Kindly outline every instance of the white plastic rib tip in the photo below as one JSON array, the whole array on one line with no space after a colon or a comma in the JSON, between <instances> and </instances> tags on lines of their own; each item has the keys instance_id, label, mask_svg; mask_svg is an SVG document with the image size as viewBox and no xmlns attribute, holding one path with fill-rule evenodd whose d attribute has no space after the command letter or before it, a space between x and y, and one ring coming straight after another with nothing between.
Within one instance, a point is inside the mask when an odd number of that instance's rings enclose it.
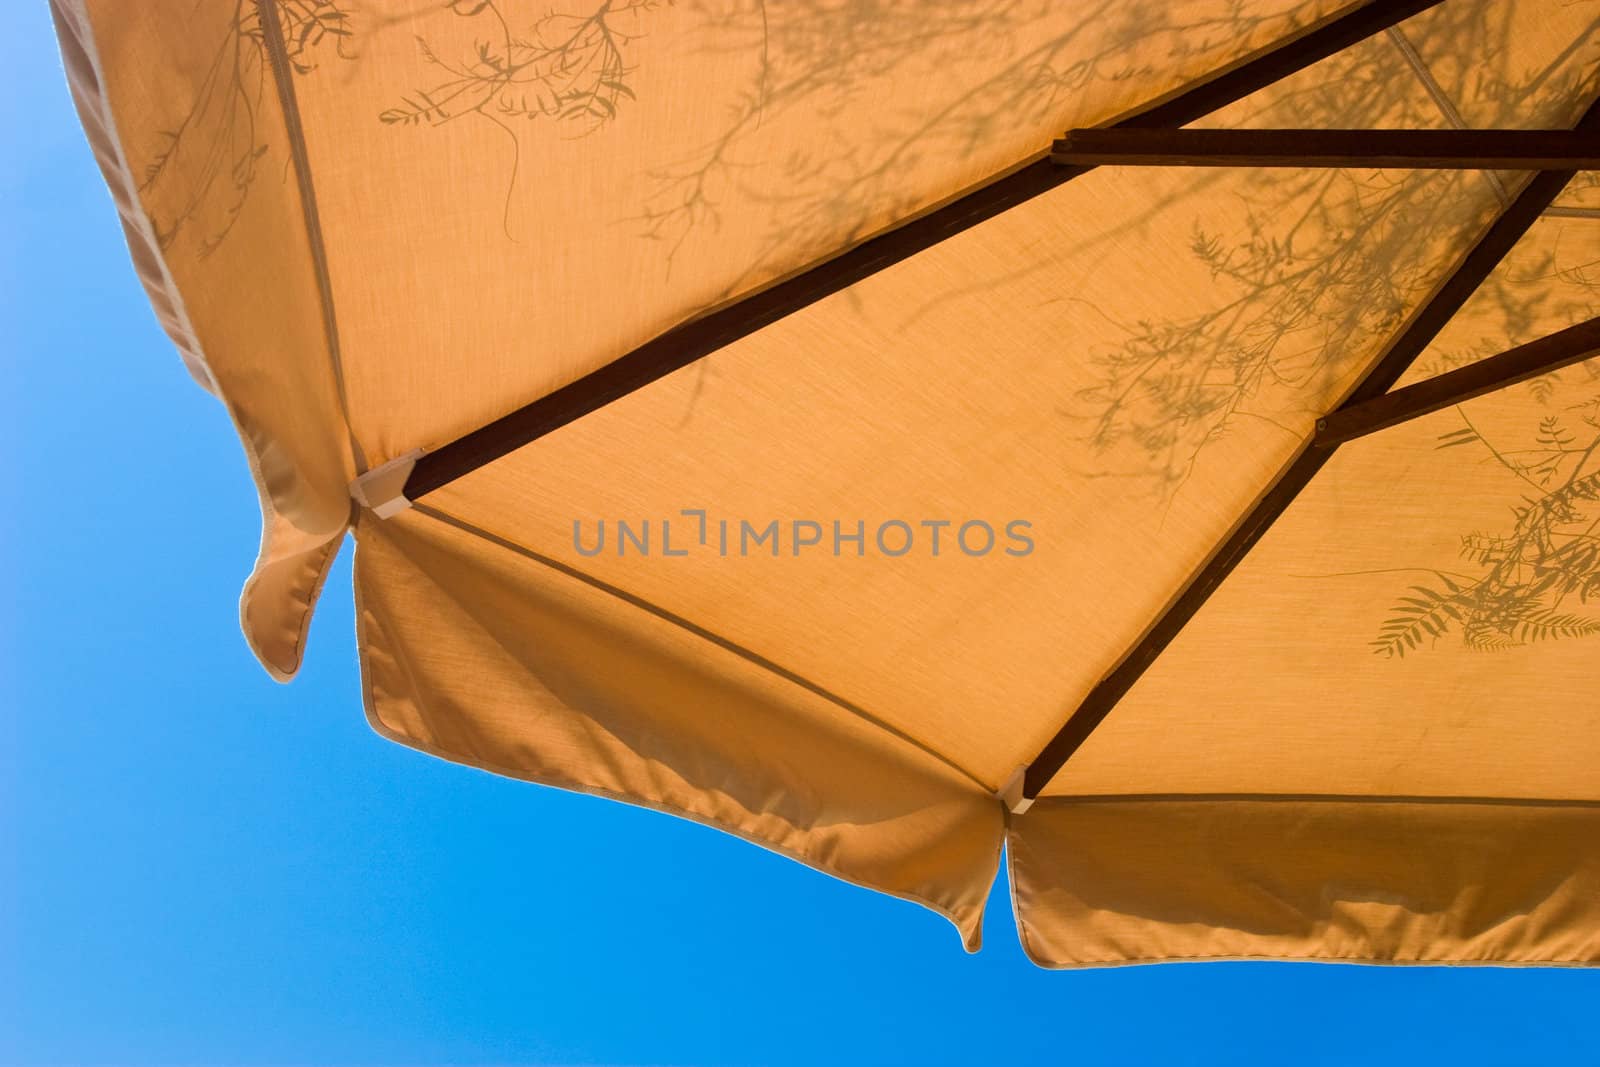
<instances>
[{"instance_id":1,"label":"white plastic rib tip","mask_svg":"<svg viewBox=\"0 0 1600 1067\"><path fill-rule=\"evenodd\" d=\"M413 503L402 494L405 484L420 457L424 454L422 449L416 449L374 468L350 483L350 494L360 505L368 509L378 518L386 519L411 507Z\"/></svg>"},{"instance_id":2,"label":"white plastic rib tip","mask_svg":"<svg viewBox=\"0 0 1600 1067\"><path fill-rule=\"evenodd\" d=\"M999 792L999 797L1012 814L1021 814L1029 810L1035 800L1024 795L1024 785L1027 765L1020 765Z\"/></svg>"}]
</instances>

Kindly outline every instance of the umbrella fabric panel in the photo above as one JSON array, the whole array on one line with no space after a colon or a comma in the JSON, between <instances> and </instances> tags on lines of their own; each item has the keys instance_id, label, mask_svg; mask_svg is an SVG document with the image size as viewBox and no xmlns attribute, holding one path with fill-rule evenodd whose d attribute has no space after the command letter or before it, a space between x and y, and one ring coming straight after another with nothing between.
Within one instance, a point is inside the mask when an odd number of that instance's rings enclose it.
<instances>
[{"instance_id":1,"label":"umbrella fabric panel","mask_svg":"<svg viewBox=\"0 0 1600 1067\"><path fill-rule=\"evenodd\" d=\"M1576 964L1600 961L1600 808L1593 804L1294 797L1049 798L1014 819L1007 844L1023 947L1036 963L1052 967L1255 958L1387 963Z\"/></svg>"},{"instance_id":2,"label":"umbrella fabric panel","mask_svg":"<svg viewBox=\"0 0 1600 1067\"><path fill-rule=\"evenodd\" d=\"M1345 446L1050 786L1053 793L1212 792L1469 795L1600 800L1600 711L1594 670L1600 648L1600 541L1600 361L1591 360L1535 382L1475 399Z\"/></svg>"},{"instance_id":3,"label":"umbrella fabric panel","mask_svg":"<svg viewBox=\"0 0 1600 1067\"><path fill-rule=\"evenodd\" d=\"M1561 198L1557 202L1558 207L1583 212L1591 218L1600 216L1600 173L1589 171L1578 175Z\"/></svg>"},{"instance_id":4,"label":"umbrella fabric panel","mask_svg":"<svg viewBox=\"0 0 1600 1067\"><path fill-rule=\"evenodd\" d=\"M1499 207L1492 189L1472 174L1358 172L1336 175L1107 169L1089 174L856 285L429 495L431 505L686 616L842 693L998 789L1123 653L1381 347ZM1435 106L1396 48L1377 39L1289 80L1237 110L1269 124L1313 106L1336 123L1426 122ZM968 554L955 539L967 522L985 522L995 535L988 552ZM620 542L621 521L655 534L649 552ZM781 537L752 547L739 534L777 521ZM819 544L795 545L796 523L808 523ZM1012 521L1025 522L1029 546L1006 537ZM704 509L712 538L702 545L694 509ZM662 540L669 523L679 553L666 559ZM932 523L947 523L937 557ZM968 548L991 544L975 527ZM733 531L724 551L717 523Z\"/></svg>"},{"instance_id":5,"label":"umbrella fabric panel","mask_svg":"<svg viewBox=\"0 0 1600 1067\"><path fill-rule=\"evenodd\" d=\"M264 522L260 553L241 598L241 627L260 661L281 681L296 672L316 595L348 522L348 483L355 470L295 181L284 179L286 133L263 56L247 35L260 32L248 7L102 4L52 0L70 86L123 220L135 265L163 324L199 380L222 399L237 427L258 492ZM256 150L257 139L278 149L270 160ZM219 49L219 40L241 45Z\"/></svg>"},{"instance_id":6,"label":"umbrella fabric panel","mask_svg":"<svg viewBox=\"0 0 1600 1067\"><path fill-rule=\"evenodd\" d=\"M277 7L274 36L248 1L188 11L93 0L55 2L73 93L130 229L134 258L165 326L202 382L222 396L239 428L263 503L263 550L241 604L246 637L276 678L294 674L315 595L344 523L344 484L365 464L344 438L375 464L419 446L437 444L604 362L665 327L842 246L1039 150L1064 124L1100 121L1281 38L1338 5L1261 3L1245 16L1227 4L1106 5L1099 11L986 0L940 5L878 5L869 13L809 4L573 4L513 27L494 4L359 5L339 0ZM293 89L299 138L288 128L274 83ZM326 239L320 264L307 236L310 207Z\"/></svg>"},{"instance_id":7,"label":"umbrella fabric panel","mask_svg":"<svg viewBox=\"0 0 1600 1067\"><path fill-rule=\"evenodd\" d=\"M1567 476L1586 484L1579 453L1592 439L1593 361L1345 447L1048 788L1053 793L1196 792L1466 793L1536 797L1596 796L1592 650L1573 641L1594 611L1579 595L1521 598L1528 582L1494 580L1475 547L1544 535L1519 526L1516 510L1548 497ZM1593 266L1600 252L1596 221L1555 215L1538 222L1405 376L1402 385L1553 332L1600 312ZM1537 26L1503 26L1491 39L1508 42L1494 92L1519 84L1518 106L1548 126L1568 125L1593 95L1600 58L1594 6L1562 9L1569 20L1541 39ZM1447 110L1509 125L1514 117L1469 95ZM1516 193L1515 175L1468 175L1499 199ZM1556 523L1554 548L1587 545L1582 525ZM1453 60L1433 62L1450 92L1488 83L1452 74ZM1408 22L1402 31L1427 56L1447 51ZM1548 464L1531 485L1514 468L1520 459ZM1543 20L1551 11L1529 4L1519 17ZM1540 442L1547 421L1567 445ZM1510 467L1495 460L1495 447L1515 451ZM1463 418L1481 427L1484 439L1468 438ZM1480 654L1489 646L1512 643L1505 656ZM1504 616L1498 604L1523 605ZM1469 624L1475 641L1460 641Z\"/></svg>"},{"instance_id":8,"label":"umbrella fabric panel","mask_svg":"<svg viewBox=\"0 0 1600 1067\"><path fill-rule=\"evenodd\" d=\"M1569 217L1554 211L1536 222L1481 288L1457 314L1399 384L1404 386L1529 342L1600 315L1600 218ZM1515 386L1514 392L1539 394L1572 378L1587 379L1593 372L1579 367Z\"/></svg>"},{"instance_id":9,"label":"umbrella fabric panel","mask_svg":"<svg viewBox=\"0 0 1600 1067\"><path fill-rule=\"evenodd\" d=\"M538 13L495 4L413 4L349 12L348 35L307 46L296 84L341 323L354 429L375 462L444 443L605 363L687 318L846 247L1040 151L1065 124L1107 119L1295 30L1333 4L1262 3L1247 16L1223 3L1058 5L1038 0L872 5L572 1Z\"/></svg>"},{"instance_id":10,"label":"umbrella fabric panel","mask_svg":"<svg viewBox=\"0 0 1600 1067\"><path fill-rule=\"evenodd\" d=\"M781 676L703 633L504 545L471 534L420 509L385 522L362 519L357 554L358 621L368 719L380 734L420 750L497 773L641 804L724 829L844 879L924 904L955 922L970 949L978 945L983 907L998 864L1003 814L991 795L937 757L888 732L796 676Z\"/></svg>"},{"instance_id":11,"label":"umbrella fabric panel","mask_svg":"<svg viewBox=\"0 0 1600 1067\"><path fill-rule=\"evenodd\" d=\"M996 791L1139 634L1518 185L1518 175L1097 171L854 287L447 487L388 524L362 514L356 580L369 719L383 735L468 765L650 805L724 828L847 879L927 904L975 939L1003 830ZM838 250L1042 148L1065 127L1102 122L1291 33L1337 5L1108 4L1098 12L1047 4L876 5L870 14L810 5L583 4L507 21L497 4L356 6L338 2L164 13L98 0L54 0L72 87L163 325L237 422L264 503L263 553L242 605L247 636L275 677L293 674L317 587L350 517L345 483L371 463L447 440L609 361L664 329ZM1562 576L1583 562L1590 368L1528 386L1392 431L1347 449L1060 776L1051 793L1250 792L1596 799L1594 735L1584 591ZM1427 808L1472 833L1444 843L1411 882L1384 851L1411 817L1249 816L1295 920L1250 897L1243 863L1189 823L1140 810L1098 839L1073 802L1049 797L1012 824L1021 920L1040 960L1082 960L1108 884L1214 862L1221 883L1176 935L1158 885L1134 892L1090 959L1230 954L1582 959L1593 919L1562 894L1594 887L1567 815L1547 817L1520 853L1496 806ZM1446 4L1215 116L1223 126L1568 125L1594 94L1599 4ZM1593 221L1538 226L1498 305L1481 299L1423 362L1473 358L1496 332L1529 340L1583 316ZM712 520L867 522L862 555L796 556L791 525L777 555L665 557L661 519L703 506ZM1273 835L1336 852L1341 837L1368 846L1349 897L1393 891L1404 915L1362 909L1331 938L1309 893L1332 876ZM893 555L874 534L884 519L998 526L988 552ZM1508 855L1548 880L1509 882L1495 900L1540 918L1524 938L1469 913L1478 854ZM585 553L573 530L622 519L656 521L656 554ZM1367 571L1458 567L1467 545L1472 584L1409 586ZM1505 450L1548 453L1549 470L1503 462ZM1591 203L1581 181L1561 204Z\"/></svg>"}]
</instances>

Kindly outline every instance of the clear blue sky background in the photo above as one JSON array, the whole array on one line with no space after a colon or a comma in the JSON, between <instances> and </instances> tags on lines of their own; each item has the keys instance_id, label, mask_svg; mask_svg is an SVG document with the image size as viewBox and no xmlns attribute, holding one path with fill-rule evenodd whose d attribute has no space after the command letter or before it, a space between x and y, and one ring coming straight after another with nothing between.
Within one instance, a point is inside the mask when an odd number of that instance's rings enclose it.
<instances>
[{"instance_id":1,"label":"clear blue sky background","mask_svg":"<svg viewBox=\"0 0 1600 1067\"><path fill-rule=\"evenodd\" d=\"M113 210L70 107L43 1L15 4L1 46L9 91L0 97L0 337L5 365L0 450L0 1062L31 1064L833 1063L1334 1064L1600 1062L1600 971L1207 964L1056 973L1035 970L1017 950L1004 884L997 886L981 955L964 956L952 929L930 912L853 888L703 827L436 762L372 735L360 712L347 555L330 580L301 679L282 688L255 666L236 627L235 601L258 535L258 513L242 454L221 408L191 383L153 318L128 262Z\"/></svg>"}]
</instances>

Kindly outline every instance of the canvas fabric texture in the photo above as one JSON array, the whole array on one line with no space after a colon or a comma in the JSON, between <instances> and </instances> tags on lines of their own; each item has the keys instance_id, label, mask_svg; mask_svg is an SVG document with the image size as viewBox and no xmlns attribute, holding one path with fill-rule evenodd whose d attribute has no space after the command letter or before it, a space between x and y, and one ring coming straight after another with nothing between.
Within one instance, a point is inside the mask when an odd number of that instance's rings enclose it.
<instances>
[{"instance_id":1,"label":"canvas fabric texture","mask_svg":"<svg viewBox=\"0 0 1600 1067\"><path fill-rule=\"evenodd\" d=\"M913 256L443 487L389 520L352 506L348 484L373 466L448 442L613 361L651 338L835 255L1041 153L1066 129L1110 123L1360 4L1279 0L1061 4L1038 0L837 5L781 0L568 0L536 11L503 3L354 0L184 5L52 0L69 84L156 314L190 370L230 411L262 506L263 539L240 605L245 637L274 678L293 677L329 563L350 531L367 718L381 735L453 762L686 816L949 918L971 949L1005 847L1026 949L1048 967L1223 957L1574 965L1600 959L1600 361L1591 361L1373 435L1343 448L1025 814L1011 816L996 795L1134 643L1527 180L1527 174L1429 171L1101 168ZM1600 0L1451 0L1199 122L1223 128L1569 128L1600 92ZM1581 173L1402 381L1403 385L1600 315L1600 180Z\"/></svg>"}]
</instances>

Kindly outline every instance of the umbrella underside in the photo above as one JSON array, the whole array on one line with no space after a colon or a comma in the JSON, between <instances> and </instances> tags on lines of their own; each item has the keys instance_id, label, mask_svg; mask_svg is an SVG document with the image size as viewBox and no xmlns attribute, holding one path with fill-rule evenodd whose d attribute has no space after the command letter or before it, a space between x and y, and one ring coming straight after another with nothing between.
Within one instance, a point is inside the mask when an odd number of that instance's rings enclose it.
<instances>
[{"instance_id":1,"label":"umbrella underside","mask_svg":"<svg viewBox=\"0 0 1600 1067\"><path fill-rule=\"evenodd\" d=\"M534 11L501 0L217 3L192 11L100 0L52 0L72 89L156 312L197 378L226 404L245 444L265 516L262 550L240 605L247 639L276 678L294 674L326 567L351 528L367 718L381 735L463 764L682 814L948 916L972 948L1004 845L1025 948L1044 966L1252 957L1418 962L1593 963L1600 954L1600 340L1600 0L1101 3L571 0Z\"/></svg>"}]
</instances>

